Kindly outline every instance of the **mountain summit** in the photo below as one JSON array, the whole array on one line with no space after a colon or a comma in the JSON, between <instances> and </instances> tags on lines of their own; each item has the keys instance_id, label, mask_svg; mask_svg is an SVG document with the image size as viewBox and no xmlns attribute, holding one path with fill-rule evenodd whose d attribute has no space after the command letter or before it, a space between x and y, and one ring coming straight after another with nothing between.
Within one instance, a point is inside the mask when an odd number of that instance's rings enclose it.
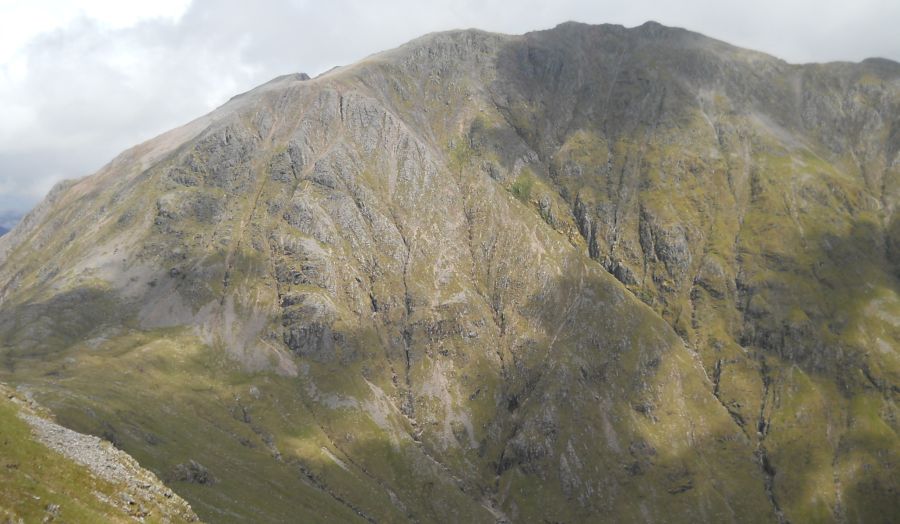
<instances>
[{"instance_id":1,"label":"mountain summit","mask_svg":"<svg viewBox=\"0 0 900 524\"><path fill-rule=\"evenodd\" d=\"M311 79L301 74L282 76L236 98L204 117L128 150L91 177L62 183L0 242L0 380L30 390L67 427L107 438L158 474L208 521L531 522L879 522L900 516L900 412L900 221L900 64L888 61L797 65L653 22L635 28L570 23L516 37L473 30L433 34Z\"/></svg>"}]
</instances>

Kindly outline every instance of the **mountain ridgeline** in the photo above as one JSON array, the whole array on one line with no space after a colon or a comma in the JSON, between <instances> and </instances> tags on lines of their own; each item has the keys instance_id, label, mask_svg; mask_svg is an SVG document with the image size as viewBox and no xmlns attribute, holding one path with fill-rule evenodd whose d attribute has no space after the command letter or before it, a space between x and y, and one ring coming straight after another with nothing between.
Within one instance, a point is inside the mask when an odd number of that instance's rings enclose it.
<instances>
[{"instance_id":1,"label":"mountain ridgeline","mask_svg":"<svg viewBox=\"0 0 900 524\"><path fill-rule=\"evenodd\" d=\"M0 380L26 388L66 426L105 437L163 478L206 521L477 522L895 522L900 516L900 217L900 64L889 61L795 65L680 29L649 23L633 28L568 24L515 37L472 30L433 34L314 78L285 75L237 97L200 119L126 151L91 177L62 183L0 242Z\"/></svg>"}]
</instances>

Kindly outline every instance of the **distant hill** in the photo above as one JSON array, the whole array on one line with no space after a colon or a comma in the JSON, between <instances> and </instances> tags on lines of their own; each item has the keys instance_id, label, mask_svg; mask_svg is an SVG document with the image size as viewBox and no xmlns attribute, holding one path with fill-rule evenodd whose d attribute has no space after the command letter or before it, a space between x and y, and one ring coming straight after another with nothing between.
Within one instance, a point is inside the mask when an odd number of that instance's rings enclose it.
<instances>
[{"instance_id":1,"label":"distant hill","mask_svg":"<svg viewBox=\"0 0 900 524\"><path fill-rule=\"evenodd\" d=\"M0 236L4 235L13 229L18 222L23 218L23 212L20 210L8 210L6 211L0 211Z\"/></svg>"}]
</instances>

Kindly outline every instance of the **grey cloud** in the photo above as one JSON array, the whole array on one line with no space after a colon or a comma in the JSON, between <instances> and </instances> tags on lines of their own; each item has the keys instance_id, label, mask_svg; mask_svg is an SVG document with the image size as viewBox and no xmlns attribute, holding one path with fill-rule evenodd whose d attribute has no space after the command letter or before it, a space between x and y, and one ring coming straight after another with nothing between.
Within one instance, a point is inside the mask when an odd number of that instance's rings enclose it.
<instances>
[{"instance_id":1,"label":"grey cloud","mask_svg":"<svg viewBox=\"0 0 900 524\"><path fill-rule=\"evenodd\" d=\"M23 109L33 118L12 128L0 121L0 214L29 209L55 179L88 175L123 149L203 114L236 94L283 73L303 71L314 75L435 30L472 27L511 33L547 28L566 20L637 25L649 19L691 29L743 46L759 49L795 62L863 59L875 55L900 60L900 42L895 33L900 21L900 3L876 0L851 2L772 1L729 3L711 0L682 2L640 1L628 3L592 0L524 1L475 0L426 2L406 0L384 2L341 0L330 2L264 0L259 2L196 0L179 21L146 20L130 28L112 30L85 19L34 39L26 48L28 67L24 81L0 86L0 104Z\"/></svg>"}]
</instances>

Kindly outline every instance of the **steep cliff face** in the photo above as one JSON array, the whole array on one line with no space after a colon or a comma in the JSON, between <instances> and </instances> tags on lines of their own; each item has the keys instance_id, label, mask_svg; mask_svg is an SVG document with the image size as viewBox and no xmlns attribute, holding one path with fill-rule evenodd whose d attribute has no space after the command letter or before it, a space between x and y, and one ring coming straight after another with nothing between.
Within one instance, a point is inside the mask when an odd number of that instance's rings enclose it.
<instances>
[{"instance_id":1,"label":"steep cliff face","mask_svg":"<svg viewBox=\"0 0 900 524\"><path fill-rule=\"evenodd\" d=\"M94 176L61 185L0 243L0 346L3 380L26 384L70 426L106 436L163 475L209 520L278 519L400 521L587 521L606 514L623 521L867 521L897 514L897 401L900 367L899 228L893 214L900 187L900 66L890 61L797 66L684 31L649 23L637 28L572 24L518 37L467 31L431 35L314 79L290 74L239 96L210 115L127 151Z\"/></svg>"}]
</instances>

